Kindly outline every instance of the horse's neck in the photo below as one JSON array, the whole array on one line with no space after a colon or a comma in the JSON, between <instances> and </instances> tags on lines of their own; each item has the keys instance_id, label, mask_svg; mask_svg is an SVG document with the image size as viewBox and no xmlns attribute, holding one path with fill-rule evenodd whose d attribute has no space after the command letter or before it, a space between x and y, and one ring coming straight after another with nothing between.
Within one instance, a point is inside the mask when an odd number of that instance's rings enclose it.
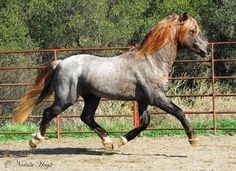
<instances>
[{"instance_id":1,"label":"horse's neck","mask_svg":"<svg viewBox=\"0 0 236 171\"><path fill-rule=\"evenodd\" d=\"M169 75L170 71L171 72L173 64L177 55L177 46L174 44L168 44L162 48L158 51L153 53L151 58L156 65L157 67L161 68L166 72L165 74Z\"/></svg>"}]
</instances>

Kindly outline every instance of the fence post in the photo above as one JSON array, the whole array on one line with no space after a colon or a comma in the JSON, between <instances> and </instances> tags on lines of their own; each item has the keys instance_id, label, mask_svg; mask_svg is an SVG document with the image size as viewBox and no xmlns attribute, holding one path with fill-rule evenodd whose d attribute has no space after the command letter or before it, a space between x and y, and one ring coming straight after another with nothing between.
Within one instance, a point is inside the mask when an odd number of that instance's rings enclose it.
<instances>
[{"instance_id":1,"label":"fence post","mask_svg":"<svg viewBox=\"0 0 236 171\"><path fill-rule=\"evenodd\" d=\"M133 123L135 128L137 128L140 124L140 122L138 110L138 105L137 101L134 101L133 104Z\"/></svg>"},{"instance_id":2,"label":"fence post","mask_svg":"<svg viewBox=\"0 0 236 171\"><path fill-rule=\"evenodd\" d=\"M214 52L214 43L212 43L211 46L211 61L212 77L212 104L213 120L213 129L215 136L216 134L217 127L216 122L216 115L215 100L216 96L215 87L215 66L214 61L215 63Z\"/></svg>"},{"instance_id":3,"label":"fence post","mask_svg":"<svg viewBox=\"0 0 236 171\"><path fill-rule=\"evenodd\" d=\"M57 59L57 51L58 50L54 49L51 51L53 52L52 59L53 61Z\"/></svg>"}]
</instances>

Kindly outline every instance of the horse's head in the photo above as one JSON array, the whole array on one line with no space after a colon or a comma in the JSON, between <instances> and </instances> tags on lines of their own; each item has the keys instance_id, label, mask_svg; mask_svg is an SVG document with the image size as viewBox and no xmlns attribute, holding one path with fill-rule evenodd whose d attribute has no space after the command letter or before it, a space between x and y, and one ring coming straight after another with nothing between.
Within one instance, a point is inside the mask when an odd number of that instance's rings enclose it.
<instances>
[{"instance_id":1,"label":"horse's head","mask_svg":"<svg viewBox=\"0 0 236 171\"><path fill-rule=\"evenodd\" d=\"M179 23L180 27L177 33L178 35L178 42L180 47L183 47L189 49L194 52L201 55L202 56L204 56L208 54L208 43L207 39L203 36L199 27L196 21L193 17L186 15L188 14L184 14L181 16L179 16Z\"/></svg>"},{"instance_id":2,"label":"horse's head","mask_svg":"<svg viewBox=\"0 0 236 171\"><path fill-rule=\"evenodd\" d=\"M139 55L150 54L154 53L158 51L162 48L166 46L167 44L178 45L178 47L184 47L189 49L194 52L202 55L206 55L208 52L208 41L204 38L196 21L193 17L189 16L186 14L180 16L176 14L171 14L158 23L157 25L152 28L150 32L146 35L141 44L137 52Z\"/></svg>"}]
</instances>

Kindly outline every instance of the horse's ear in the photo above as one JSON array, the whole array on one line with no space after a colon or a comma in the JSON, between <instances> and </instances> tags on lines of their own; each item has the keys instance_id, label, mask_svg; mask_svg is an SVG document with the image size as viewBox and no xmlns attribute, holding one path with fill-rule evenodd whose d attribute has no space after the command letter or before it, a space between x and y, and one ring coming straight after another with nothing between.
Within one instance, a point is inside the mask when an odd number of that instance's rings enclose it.
<instances>
[{"instance_id":1,"label":"horse's ear","mask_svg":"<svg viewBox=\"0 0 236 171\"><path fill-rule=\"evenodd\" d=\"M179 20L182 22L186 21L189 17L187 13L185 13L179 17Z\"/></svg>"}]
</instances>

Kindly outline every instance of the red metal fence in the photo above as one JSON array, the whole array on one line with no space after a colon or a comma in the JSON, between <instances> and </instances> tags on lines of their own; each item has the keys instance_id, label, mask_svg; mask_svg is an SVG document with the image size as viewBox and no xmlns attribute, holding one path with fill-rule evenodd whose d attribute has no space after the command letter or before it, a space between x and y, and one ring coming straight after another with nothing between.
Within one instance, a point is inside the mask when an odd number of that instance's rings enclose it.
<instances>
[{"instance_id":1,"label":"red metal fence","mask_svg":"<svg viewBox=\"0 0 236 171\"><path fill-rule=\"evenodd\" d=\"M205 128L196 128L199 130L212 130L216 133L216 130L236 130L236 127L217 127L217 115L228 115L236 114L236 110L228 111L221 111L217 110L216 105L216 99L219 97L230 97L236 96L236 93L223 93L223 94L216 92L215 88L215 84L216 80L232 80L236 79L236 76L219 76L215 74L215 65L218 63L225 62L236 63L236 56L223 58L216 58L214 53L217 47L220 46L231 45L235 46L236 42L214 42L210 44L212 53L210 58L195 59L189 60L176 60L175 63L210 63L211 72L210 76L200 77L189 76L185 77L169 77L170 80L211 80L211 88L210 93L198 94L177 94L167 95L171 98L179 97L183 98L188 97L211 97L212 109L205 111L185 111L186 114L197 115L206 114L212 116L212 126ZM50 55L52 60L57 59L58 55L65 52L77 52L102 51L121 50L121 51L129 49L128 47L120 48L121 47L116 48L89 48L67 49L57 49L37 50L15 51L0 51L0 60L3 55L20 54L48 53L52 54ZM132 117L134 127L137 127L139 124L139 118L137 110L137 103L133 101L133 114L129 115L99 115L99 117ZM32 70L41 69L45 67L37 65L38 66L1 66L0 69L1 71L24 70ZM60 131L60 123L61 119L73 118L80 117L71 115L65 116L60 116L60 114L57 118L57 131L56 131L58 138L61 133L83 133L80 131ZM18 83L4 82L3 84L1 79L0 81L0 89L4 90L3 89L7 87L26 86L30 86L34 83L28 82L24 82ZM0 105L11 103L15 103L19 102L19 99L0 99ZM150 130L182 130L182 128L147 128ZM2 131L0 134L18 134L20 133L25 134L29 134L33 132L6 132ZM11 119L11 116L0 116L0 120L4 120ZM152 112L153 115L162 115L164 112ZM41 118L41 116L30 116L30 118ZM110 131L113 132L125 132L123 131ZM102 100L107 100L106 98Z\"/></svg>"}]
</instances>

